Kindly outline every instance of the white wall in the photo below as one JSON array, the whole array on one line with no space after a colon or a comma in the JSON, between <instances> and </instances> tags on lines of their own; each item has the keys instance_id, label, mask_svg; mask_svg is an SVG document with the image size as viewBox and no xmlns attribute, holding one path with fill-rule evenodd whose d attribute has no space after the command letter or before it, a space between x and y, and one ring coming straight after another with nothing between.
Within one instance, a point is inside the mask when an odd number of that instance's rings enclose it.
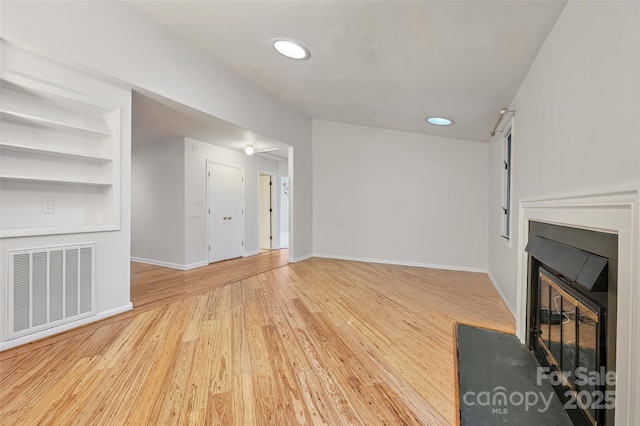
<instances>
[{"instance_id":1,"label":"white wall","mask_svg":"<svg viewBox=\"0 0 640 426\"><path fill-rule=\"evenodd\" d=\"M121 110L120 160L114 163L115 171L120 170L114 177L120 184L120 209L115 213L120 215L120 229L116 231L8 238L0 239L0 351L5 349L34 340L131 309L130 296L130 254L131 222L130 209L131 187L130 161L131 141L131 92L109 83L42 57L3 45L2 58L2 70L23 73L77 91L119 106ZM88 318L12 340L7 342L5 310L7 290L7 251L64 245L84 244L96 242L96 315ZM2 24L4 25L6 15L3 2Z\"/></svg>"},{"instance_id":2,"label":"white wall","mask_svg":"<svg viewBox=\"0 0 640 426\"><path fill-rule=\"evenodd\" d=\"M488 144L322 121L313 120L314 255L363 259L466 269L487 269L487 244Z\"/></svg>"},{"instance_id":3,"label":"white wall","mask_svg":"<svg viewBox=\"0 0 640 426\"><path fill-rule=\"evenodd\" d=\"M584 191L640 182L640 2L569 2L549 36L512 103L516 113L514 120L512 172L513 188L512 196L513 230L511 246L504 244L500 237L500 178L501 156L498 136L491 141L491 189L489 213L489 268L513 311L516 304L516 275L518 236L518 203L523 199Z\"/></svg>"},{"instance_id":4,"label":"white wall","mask_svg":"<svg viewBox=\"0 0 640 426\"><path fill-rule=\"evenodd\" d=\"M313 172L312 149L311 145L298 144L300 145L290 149L289 154L289 172L288 170L290 193L289 261L298 261L312 256L313 250L312 230L313 226Z\"/></svg>"},{"instance_id":5,"label":"white wall","mask_svg":"<svg viewBox=\"0 0 640 426\"><path fill-rule=\"evenodd\" d=\"M294 199L294 230L293 258L301 258L312 253L311 121L308 117L284 104L229 70L205 57L191 47L131 10L122 2L62 2L3 2L0 25L3 37L30 46L51 56L94 72L111 77L143 92L153 92L262 135L281 141L294 147L292 180L298 193Z\"/></svg>"},{"instance_id":6,"label":"white wall","mask_svg":"<svg viewBox=\"0 0 640 426\"><path fill-rule=\"evenodd\" d=\"M289 180L287 175L279 175L279 188L278 188L280 203L279 201L280 209L280 248L288 248L289 244L289 195L288 190Z\"/></svg>"},{"instance_id":7,"label":"white wall","mask_svg":"<svg viewBox=\"0 0 640 426\"><path fill-rule=\"evenodd\" d=\"M255 155L248 156L241 152L231 150L191 139L186 138L183 145L185 162L185 196L184 201L186 222L185 229L185 260L186 266L195 266L208 263L207 218L204 212L205 207L194 207L194 200L206 200L206 167L207 161L225 165L244 168L245 235L245 256L259 253L258 176L258 171L277 173L279 162Z\"/></svg>"},{"instance_id":8,"label":"white wall","mask_svg":"<svg viewBox=\"0 0 640 426\"><path fill-rule=\"evenodd\" d=\"M207 203L207 161L242 168L244 173L244 207L245 211L244 242L244 255L248 256L259 253L258 171L277 173L279 162L258 156L248 156L243 153L187 138L173 140L149 144L134 148L132 152L132 257L139 260L181 269L190 269L208 264Z\"/></svg>"},{"instance_id":9,"label":"white wall","mask_svg":"<svg viewBox=\"0 0 640 426\"><path fill-rule=\"evenodd\" d=\"M185 210L181 202L185 197L185 164L184 139L175 139L134 147L132 151L131 179L132 191L132 229L131 252L132 258L152 260L157 263L178 266L185 265Z\"/></svg>"},{"instance_id":10,"label":"white wall","mask_svg":"<svg viewBox=\"0 0 640 426\"><path fill-rule=\"evenodd\" d=\"M276 192L277 203L280 210L280 224L278 222L277 247L282 248L289 248L289 195L284 194L283 183L286 183L288 191L289 182L288 175L288 163L280 162L278 165L278 175L277 182L278 188Z\"/></svg>"}]
</instances>

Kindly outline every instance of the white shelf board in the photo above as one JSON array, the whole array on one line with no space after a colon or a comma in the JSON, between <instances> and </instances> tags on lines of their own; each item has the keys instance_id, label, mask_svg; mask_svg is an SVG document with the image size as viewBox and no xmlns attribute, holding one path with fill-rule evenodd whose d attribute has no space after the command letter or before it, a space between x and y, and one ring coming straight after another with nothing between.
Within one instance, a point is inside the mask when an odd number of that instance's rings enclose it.
<instances>
[{"instance_id":1,"label":"white shelf board","mask_svg":"<svg viewBox=\"0 0 640 426\"><path fill-rule=\"evenodd\" d=\"M82 181L75 179L57 178L27 176L5 175L0 175L0 179L4 180L8 180L30 182L38 182L66 184L78 185L93 186L111 186L114 184L112 182L98 181Z\"/></svg>"},{"instance_id":2,"label":"white shelf board","mask_svg":"<svg viewBox=\"0 0 640 426\"><path fill-rule=\"evenodd\" d=\"M45 81L36 77L13 71L8 71L4 70L0 77L0 87L34 96L52 100L68 106L79 111L85 111L88 109L94 113L101 114L109 112L118 109L118 106L108 103L89 95L77 91L71 88L63 87L55 84L49 81Z\"/></svg>"},{"instance_id":3,"label":"white shelf board","mask_svg":"<svg viewBox=\"0 0 640 426\"><path fill-rule=\"evenodd\" d=\"M11 122L16 122L19 124L35 125L82 135L94 136L112 136L112 132L104 131L99 129L84 127L58 121L51 120L44 118L14 111L4 110L0 110L0 117L4 120Z\"/></svg>"},{"instance_id":4,"label":"white shelf board","mask_svg":"<svg viewBox=\"0 0 640 426\"><path fill-rule=\"evenodd\" d=\"M59 150L54 150L43 148L30 147L30 146L4 142L0 142L0 149L5 149L26 152L30 152L47 155L61 157L67 157L102 162L112 161L112 159L108 157L80 154L69 151Z\"/></svg>"},{"instance_id":5,"label":"white shelf board","mask_svg":"<svg viewBox=\"0 0 640 426\"><path fill-rule=\"evenodd\" d=\"M66 226L46 227L12 228L0 229L0 238L10 238L31 236L46 235L99 232L114 231L119 231L119 226L112 224L100 224L98 225L88 225Z\"/></svg>"}]
</instances>

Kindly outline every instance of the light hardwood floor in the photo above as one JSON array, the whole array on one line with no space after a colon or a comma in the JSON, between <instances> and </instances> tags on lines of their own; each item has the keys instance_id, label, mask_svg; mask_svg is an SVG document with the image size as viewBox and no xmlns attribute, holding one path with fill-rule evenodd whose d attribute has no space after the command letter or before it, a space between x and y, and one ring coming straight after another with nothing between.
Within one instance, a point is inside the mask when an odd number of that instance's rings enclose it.
<instances>
[{"instance_id":1,"label":"light hardwood floor","mask_svg":"<svg viewBox=\"0 0 640 426\"><path fill-rule=\"evenodd\" d=\"M216 274L210 273L211 287L206 285L208 275L146 266L134 267L133 295L147 301L130 313L23 350L0 354L0 425L22 424L135 425L183 424L210 425L362 424L366 425L399 424L449 425L457 422L454 326L459 322L513 333L514 321L485 274L478 274L313 258L262 272L228 284ZM168 297L150 298L152 283L163 282L165 286L181 287L185 293L173 292Z\"/></svg>"},{"instance_id":2,"label":"light hardwood floor","mask_svg":"<svg viewBox=\"0 0 640 426\"><path fill-rule=\"evenodd\" d=\"M216 287L233 283L288 264L288 249L265 251L258 255L245 258L239 258L215 263L208 266L185 271L166 268L161 268L151 265L133 262L131 267L132 279L131 298L135 308L152 308L197 294L212 290Z\"/></svg>"}]
</instances>

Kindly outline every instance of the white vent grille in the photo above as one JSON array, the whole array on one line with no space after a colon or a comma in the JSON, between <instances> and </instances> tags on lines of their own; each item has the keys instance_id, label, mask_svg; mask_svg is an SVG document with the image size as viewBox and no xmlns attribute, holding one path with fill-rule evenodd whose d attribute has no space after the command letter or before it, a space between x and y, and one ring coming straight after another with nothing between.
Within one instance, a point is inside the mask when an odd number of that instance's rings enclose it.
<instances>
[{"instance_id":1,"label":"white vent grille","mask_svg":"<svg viewBox=\"0 0 640 426\"><path fill-rule=\"evenodd\" d=\"M8 252L9 285L8 290L8 339L15 338L90 316L95 314L95 243L81 245L43 248Z\"/></svg>"}]
</instances>

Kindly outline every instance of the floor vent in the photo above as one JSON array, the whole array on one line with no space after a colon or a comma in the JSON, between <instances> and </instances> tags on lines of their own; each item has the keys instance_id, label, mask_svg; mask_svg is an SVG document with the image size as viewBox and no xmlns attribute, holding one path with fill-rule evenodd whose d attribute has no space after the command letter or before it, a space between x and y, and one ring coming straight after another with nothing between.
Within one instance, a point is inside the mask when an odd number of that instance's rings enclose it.
<instances>
[{"instance_id":1,"label":"floor vent","mask_svg":"<svg viewBox=\"0 0 640 426\"><path fill-rule=\"evenodd\" d=\"M95 314L95 243L89 244L8 251L8 328L7 337L11 339L37 332L49 328L90 316Z\"/></svg>"}]
</instances>

